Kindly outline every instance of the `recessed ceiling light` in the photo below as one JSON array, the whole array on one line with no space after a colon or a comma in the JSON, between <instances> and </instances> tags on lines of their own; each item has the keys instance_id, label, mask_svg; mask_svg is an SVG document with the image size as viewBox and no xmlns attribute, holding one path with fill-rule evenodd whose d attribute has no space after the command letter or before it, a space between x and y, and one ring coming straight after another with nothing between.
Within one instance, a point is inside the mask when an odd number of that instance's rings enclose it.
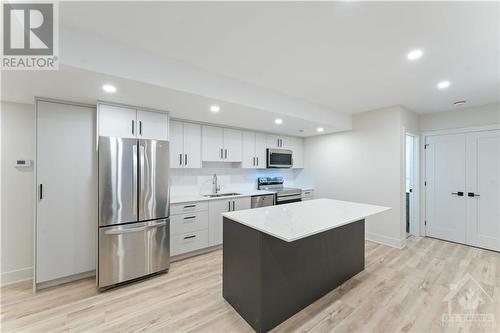
<instances>
[{"instance_id":1,"label":"recessed ceiling light","mask_svg":"<svg viewBox=\"0 0 500 333\"><path fill-rule=\"evenodd\" d=\"M275 124L278 124L279 125L283 123L283 120L279 118L275 119Z\"/></svg>"},{"instance_id":2,"label":"recessed ceiling light","mask_svg":"<svg viewBox=\"0 0 500 333\"><path fill-rule=\"evenodd\" d=\"M213 105L211 106L210 107L210 111L214 112L215 113L219 112L220 111L220 107L217 105Z\"/></svg>"},{"instance_id":3,"label":"recessed ceiling light","mask_svg":"<svg viewBox=\"0 0 500 333\"><path fill-rule=\"evenodd\" d=\"M448 81L441 81L443 82L439 82L437 86L437 88L441 89L445 89L449 87L450 86L450 82Z\"/></svg>"},{"instance_id":4,"label":"recessed ceiling light","mask_svg":"<svg viewBox=\"0 0 500 333\"><path fill-rule=\"evenodd\" d=\"M453 104L456 106L460 106L465 104L468 102L465 100L457 100L459 101L455 101Z\"/></svg>"},{"instance_id":5,"label":"recessed ceiling light","mask_svg":"<svg viewBox=\"0 0 500 333\"><path fill-rule=\"evenodd\" d=\"M419 49L415 49L415 50L410 51L407 56L408 59L410 60L414 60L418 59L423 55L423 51Z\"/></svg>"},{"instance_id":6,"label":"recessed ceiling light","mask_svg":"<svg viewBox=\"0 0 500 333\"><path fill-rule=\"evenodd\" d=\"M116 87L110 84L104 84L102 87L102 88L105 92L112 93L116 92Z\"/></svg>"},{"instance_id":7,"label":"recessed ceiling light","mask_svg":"<svg viewBox=\"0 0 500 333\"><path fill-rule=\"evenodd\" d=\"M318 127L317 130L317 132L323 132L324 130L324 128L320 127Z\"/></svg>"}]
</instances>

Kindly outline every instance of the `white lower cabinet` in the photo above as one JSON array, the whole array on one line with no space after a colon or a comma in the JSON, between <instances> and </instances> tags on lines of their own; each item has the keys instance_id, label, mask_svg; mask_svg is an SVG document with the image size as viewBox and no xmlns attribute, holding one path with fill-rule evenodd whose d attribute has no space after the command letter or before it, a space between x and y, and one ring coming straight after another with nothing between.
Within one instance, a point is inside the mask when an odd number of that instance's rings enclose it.
<instances>
[{"instance_id":1,"label":"white lower cabinet","mask_svg":"<svg viewBox=\"0 0 500 333\"><path fill-rule=\"evenodd\" d=\"M176 204L171 205L170 232L170 255L174 256L205 248L208 247L208 206L207 202L188 202L190 203Z\"/></svg>"},{"instance_id":2,"label":"white lower cabinet","mask_svg":"<svg viewBox=\"0 0 500 333\"><path fill-rule=\"evenodd\" d=\"M209 202L209 246L213 246L217 245L222 244L223 238L223 218L221 214L225 212L241 210L250 209L251 205L251 197L244 197L242 198L234 198L230 199L214 200Z\"/></svg>"}]
</instances>

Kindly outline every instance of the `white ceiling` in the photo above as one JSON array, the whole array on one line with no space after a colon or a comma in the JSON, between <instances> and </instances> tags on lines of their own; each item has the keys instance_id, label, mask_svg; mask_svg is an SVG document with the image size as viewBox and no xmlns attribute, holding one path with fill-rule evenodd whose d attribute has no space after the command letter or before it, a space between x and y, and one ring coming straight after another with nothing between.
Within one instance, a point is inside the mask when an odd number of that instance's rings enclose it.
<instances>
[{"instance_id":1,"label":"white ceiling","mask_svg":"<svg viewBox=\"0 0 500 333\"><path fill-rule=\"evenodd\" d=\"M399 104L420 113L450 110L454 100L467 99L468 106L499 102L499 2L367 2L343 1L339 2L156 2L142 3L60 2L61 31L68 28L99 35L159 57L168 57L209 71L328 107L333 111L353 113ZM405 55L413 48L423 48L424 55L418 62L409 62ZM435 88L440 80L451 80L451 87L443 92Z\"/></svg>"},{"instance_id":2,"label":"white ceiling","mask_svg":"<svg viewBox=\"0 0 500 333\"><path fill-rule=\"evenodd\" d=\"M331 133L346 129L295 116L286 115L228 102L207 97L136 81L61 65L58 71L6 71L2 73L2 97L7 97L6 100L24 103L33 103L34 97L50 98L80 103L95 104L98 100L116 103L145 107L168 111L171 118L223 125L241 128L297 136L312 136L320 134ZM111 82L119 88L115 94L109 94L100 89L104 82ZM215 114L209 111L209 106L213 104L220 105L220 112ZM274 122L275 117L283 119L283 125L278 126ZM325 132L319 133L315 130L319 126L323 127Z\"/></svg>"}]
</instances>

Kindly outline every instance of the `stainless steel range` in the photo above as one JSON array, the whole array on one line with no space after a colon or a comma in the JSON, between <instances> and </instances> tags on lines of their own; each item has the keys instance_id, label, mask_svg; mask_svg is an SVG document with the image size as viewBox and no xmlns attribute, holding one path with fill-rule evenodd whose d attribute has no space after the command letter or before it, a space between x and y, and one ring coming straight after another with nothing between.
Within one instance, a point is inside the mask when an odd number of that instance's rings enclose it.
<instances>
[{"instance_id":1,"label":"stainless steel range","mask_svg":"<svg viewBox=\"0 0 500 333\"><path fill-rule=\"evenodd\" d=\"M284 187L283 182L283 177L265 177L261 178L258 178L258 189L261 190L275 191L275 201L277 205L301 201L301 189Z\"/></svg>"}]
</instances>

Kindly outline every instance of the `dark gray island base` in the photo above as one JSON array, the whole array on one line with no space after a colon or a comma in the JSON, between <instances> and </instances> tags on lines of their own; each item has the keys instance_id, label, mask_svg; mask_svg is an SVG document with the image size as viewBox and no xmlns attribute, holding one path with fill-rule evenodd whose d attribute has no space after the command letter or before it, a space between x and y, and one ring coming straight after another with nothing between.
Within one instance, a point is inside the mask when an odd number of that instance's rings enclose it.
<instances>
[{"instance_id":1,"label":"dark gray island base","mask_svg":"<svg viewBox=\"0 0 500 333\"><path fill-rule=\"evenodd\" d=\"M258 332L267 332L340 285L364 269L365 236L364 219L291 242L282 240L224 217L223 228L223 296L244 319Z\"/></svg>"}]
</instances>

